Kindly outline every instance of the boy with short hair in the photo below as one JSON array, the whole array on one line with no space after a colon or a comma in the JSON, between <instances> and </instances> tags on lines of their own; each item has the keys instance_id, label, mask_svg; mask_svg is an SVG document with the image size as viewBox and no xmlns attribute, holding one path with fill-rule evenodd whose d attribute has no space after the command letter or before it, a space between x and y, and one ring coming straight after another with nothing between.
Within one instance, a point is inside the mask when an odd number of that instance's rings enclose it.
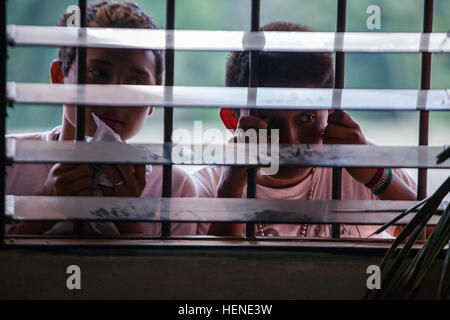
<instances>
[{"instance_id":1,"label":"boy with short hair","mask_svg":"<svg viewBox=\"0 0 450 320\"><path fill-rule=\"evenodd\" d=\"M76 165L68 164L16 164L7 168L6 187L6 194L17 195L68 196L93 196L94 184L94 170L91 164ZM164 53L160 50L128 50L88 48L86 53L87 57L86 84L138 85L161 85L164 65ZM149 173L144 165L101 165L101 170L107 175L113 186L98 185L103 196L144 197L162 197L162 166L154 166ZM153 111L153 107L96 107L86 106L86 135L92 138L98 127L92 115L112 132L117 141L125 142L136 134ZM158 29L156 22L135 4L130 2L101 1L87 5L87 27ZM114 223L84 223L83 234L117 235L122 234L147 235L160 235L160 223L138 223L118 222ZM8 136L7 138L52 141L75 140L76 106L64 105L62 124L49 132ZM64 47L59 49L59 60L55 60L50 67L52 83L77 84L76 49ZM72 223L53 223L29 222L19 224L13 229L14 234L70 233L74 232ZM196 187L191 177L179 167L173 167L172 176L172 197L197 197ZM172 234L196 234L196 224L172 224ZM66 26L73 12L63 14L57 26Z\"/></svg>"},{"instance_id":2,"label":"boy with short hair","mask_svg":"<svg viewBox=\"0 0 450 320\"><path fill-rule=\"evenodd\" d=\"M257 115L251 116L237 113L236 110L221 109L221 118L227 128L237 129L279 129L279 144L369 144L358 125L345 111L311 110L258 110ZM260 87L323 88L333 88L333 59L330 53L304 53L260 52L258 78ZM257 187L256 197L262 199L310 199L331 200L332 168L290 167L281 166L275 175L264 175L258 174L256 179ZM342 183L342 200L416 200L415 182L402 170L363 168L349 168L343 170ZM235 198L246 198L247 169L243 167L214 166L201 169L194 174L200 197ZM321 225L256 224L256 236L331 237L331 226ZM232 87L248 87L248 52L232 52L227 62L226 85ZM244 225L216 223L209 226L209 233L213 235L229 235L242 236ZM377 228L373 226L360 226L342 225L340 232L342 237L367 237ZM260 28L264 31L311 32L312 29L293 23L275 22ZM206 232L208 225L202 224L202 232Z\"/></svg>"}]
</instances>

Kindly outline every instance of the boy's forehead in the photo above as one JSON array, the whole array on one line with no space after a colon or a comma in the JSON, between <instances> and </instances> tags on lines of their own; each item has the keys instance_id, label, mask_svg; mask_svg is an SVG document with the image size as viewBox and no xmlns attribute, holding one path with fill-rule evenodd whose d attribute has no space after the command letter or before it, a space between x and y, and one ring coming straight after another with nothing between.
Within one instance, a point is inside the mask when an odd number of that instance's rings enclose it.
<instances>
[{"instance_id":1,"label":"boy's forehead","mask_svg":"<svg viewBox=\"0 0 450 320\"><path fill-rule=\"evenodd\" d=\"M155 54L150 50L134 50L114 49L92 48L87 49L87 59L88 63L99 63L106 66L122 69L132 69L147 73L153 77L156 77L157 64Z\"/></svg>"},{"instance_id":2,"label":"boy's forehead","mask_svg":"<svg viewBox=\"0 0 450 320\"><path fill-rule=\"evenodd\" d=\"M155 55L151 50L133 49L122 49L100 48L88 48L87 53L88 57L91 56L115 57L121 58L125 56L129 58L155 60Z\"/></svg>"},{"instance_id":3,"label":"boy's forehead","mask_svg":"<svg viewBox=\"0 0 450 320\"><path fill-rule=\"evenodd\" d=\"M291 79L286 79L281 76L283 75L280 75L280 76L268 78L261 78L261 76L259 80L261 88L262 87L285 88L323 88L322 86L315 84L311 82L305 82L300 79L295 80Z\"/></svg>"}]
</instances>

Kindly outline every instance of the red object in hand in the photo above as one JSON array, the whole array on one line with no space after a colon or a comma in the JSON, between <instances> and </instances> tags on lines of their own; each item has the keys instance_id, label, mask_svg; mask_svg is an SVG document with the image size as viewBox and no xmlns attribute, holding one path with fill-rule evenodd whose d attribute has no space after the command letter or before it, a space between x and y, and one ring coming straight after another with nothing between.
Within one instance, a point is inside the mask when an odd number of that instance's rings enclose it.
<instances>
[{"instance_id":1,"label":"red object in hand","mask_svg":"<svg viewBox=\"0 0 450 320\"><path fill-rule=\"evenodd\" d=\"M227 129L232 130L236 130L238 122L238 118L237 117L231 109L227 108L221 108L220 112L220 116L222 121Z\"/></svg>"}]
</instances>

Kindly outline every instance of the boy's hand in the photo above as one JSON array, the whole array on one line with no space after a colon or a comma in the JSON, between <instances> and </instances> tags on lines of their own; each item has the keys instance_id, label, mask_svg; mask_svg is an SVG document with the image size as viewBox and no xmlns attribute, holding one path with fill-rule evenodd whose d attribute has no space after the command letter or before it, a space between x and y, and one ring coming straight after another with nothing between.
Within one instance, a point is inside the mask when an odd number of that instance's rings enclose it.
<instances>
[{"instance_id":1,"label":"boy's hand","mask_svg":"<svg viewBox=\"0 0 450 320\"><path fill-rule=\"evenodd\" d=\"M247 173L248 167L224 166L222 172L222 173L217 192L217 197L230 198L240 198L245 187L247 182ZM241 116L238 122L237 129L240 129L244 131L248 129L266 129L268 125L265 121L255 116L248 115L246 116ZM236 135L231 142L238 143L238 138Z\"/></svg>"},{"instance_id":2,"label":"boy's hand","mask_svg":"<svg viewBox=\"0 0 450 320\"><path fill-rule=\"evenodd\" d=\"M146 170L145 165L120 165L116 166L110 165L101 165L98 167L105 172L113 184L115 186L111 187L100 185L99 186L104 196L133 197L139 197L144 189L146 182Z\"/></svg>"},{"instance_id":3,"label":"boy's hand","mask_svg":"<svg viewBox=\"0 0 450 320\"><path fill-rule=\"evenodd\" d=\"M328 124L325 130L323 144L368 144L359 126L345 111L338 110L331 113L328 117Z\"/></svg>"},{"instance_id":4,"label":"boy's hand","mask_svg":"<svg viewBox=\"0 0 450 320\"><path fill-rule=\"evenodd\" d=\"M47 196L92 196L93 192L93 168L89 165L82 165L64 164L58 163L53 166L49 173L47 178L44 183L42 195Z\"/></svg>"},{"instance_id":5,"label":"boy's hand","mask_svg":"<svg viewBox=\"0 0 450 320\"><path fill-rule=\"evenodd\" d=\"M323 144L368 144L359 126L345 111L337 110L330 114L328 118L328 125L325 130ZM346 169L354 179L363 184L368 183L376 173L377 169L373 168L346 168Z\"/></svg>"}]
</instances>

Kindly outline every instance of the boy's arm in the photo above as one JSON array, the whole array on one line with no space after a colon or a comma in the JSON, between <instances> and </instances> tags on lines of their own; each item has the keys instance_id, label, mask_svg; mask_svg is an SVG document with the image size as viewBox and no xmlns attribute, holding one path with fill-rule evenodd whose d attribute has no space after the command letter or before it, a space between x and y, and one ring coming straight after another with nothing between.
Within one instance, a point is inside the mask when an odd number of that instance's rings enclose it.
<instances>
[{"instance_id":1,"label":"boy's arm","mask_svg":"<svg viewBox=\"0 0 450 320\"><path fill-rule=\"evenodd\" d=\"M93 196L93 169L91 165L56 164L52 167L44 184L41 195L46 196ZM145 166L136 166L136 170L132 170L130 166L103 166L102 168L109 176L112 181L118 181L120 176L124 183L114 188L102 188L103 193L107 196L139 196L145 184ZM56 224L47 222L23 222L16 225L10 234L31 234L33 235L42 234L50 230ZM120 234L142 234L142 229L141 224L132 222L116 222L115 225Z\"/></svg>"},{"instance_id":2,"label":"boy's arm","mask_svg":"<svg viewBox=\"0 0 450 320\"><path fill-rule=\"evenodd\" d=\"M223 168L221 177L216 194L216 198L241 198L244 189L247 181L247 168L243 167L227 167L229 166ZM209 235L224 236L243 236L243 224L237 223L211 223L208 233Z\"/></svg>"},{"instance_id":3,"label":"boy's arm","mask_svg":"<svg viewBox=\"0 0 450 320\"><path fill-rule=\"evenodd\" d=\"M359 126L346 112L338 110L330 114L328 118L328 125L325 130L323 144L368 144ZM376 196L383 200L416 200L416 192L410 187L394 172L392 174L392 179L388 187L381 193ZM346 169L354 179L363 184L370 182L375 175L378 169L376 168L346 168Z\"/></svg>"},{"instance_id":4,"label":"boy's arm","mask_svg":"<svg viewBox=\"0 0 450 320\"><path fill-rule=\"evenodd\" d=\"M44 183L41 194L43 196L88 196L92 195L93 171L92 167L88 165L55 164L50 171ZM52 222L19 222L10 233L12 234L21 234L40 235L50 230L56 223Z\"/></svg>"},{"instance_id":5,"label":"boy's arm","mask_svg":"<svg viewBox=\"0 0 450 320\"><path fill-rule=\"evenodd\" d=\"M247 183L247 167L239 167L227 166L223 168L221 177L216 194L216 198L241 198L245 187ZM209 230L208 234L222 236L243 236L243 224L237 223L212 223ZM267 123L258 117L252 116L240 116L237 127L239 129L246 130L251 128L256 129L263 129L267 128Z\"/></svg>"},{"instance_id":6,"label":"boy's arm","mask_svg":"<svg viewBox=\"0 0 450 320\"><path fill-rule=\"evenodd\" d=\"M9 233L9 234L14 235L41 235L50 230L57 223L53 222L34 222L29 221L31 222L20 222L15 226L13 228Z\"/></svg>"}]
</instances>

